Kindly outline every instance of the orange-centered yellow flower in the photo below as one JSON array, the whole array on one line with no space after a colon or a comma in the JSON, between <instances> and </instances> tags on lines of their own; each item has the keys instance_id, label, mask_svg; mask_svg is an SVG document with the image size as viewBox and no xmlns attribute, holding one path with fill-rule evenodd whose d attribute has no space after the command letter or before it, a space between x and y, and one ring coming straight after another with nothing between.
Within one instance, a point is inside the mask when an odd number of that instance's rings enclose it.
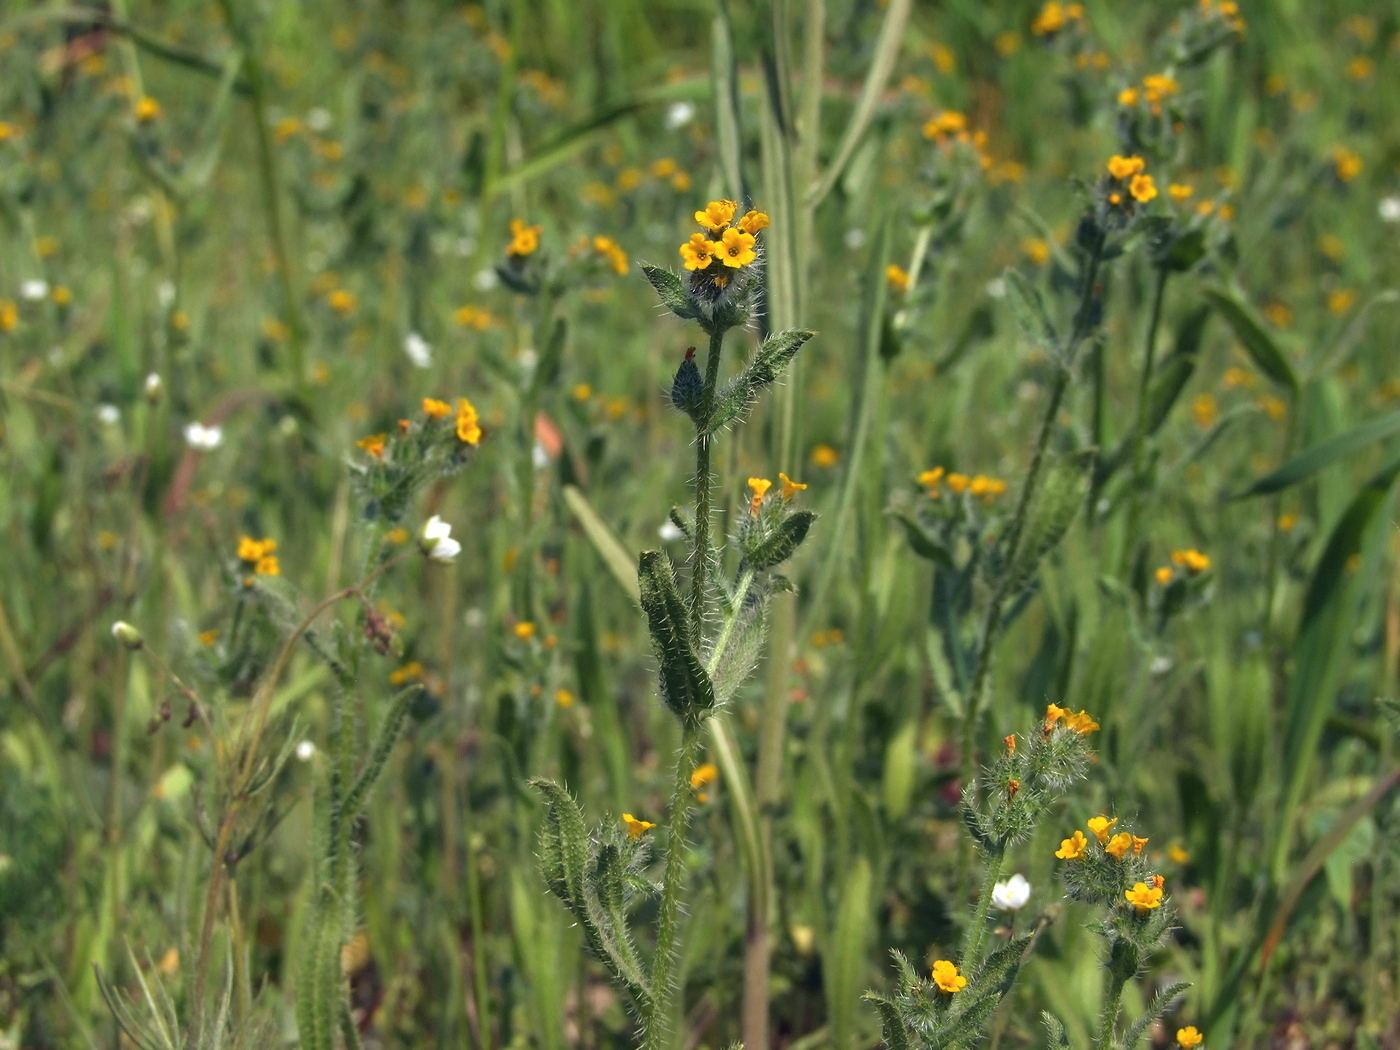
<instances>
[{"instance_id":1,"label":"orange-centered yellow flower","mask_svg":"<svg viewBox=\"0 0 1400 1050\"><path fill-rule=\"evenodd\" d=\"M738 229L745 233L756 236L760 231L770 226L770 219L767 214L754 210L749 210L735 225Z\"/></svg>"},{"instance_id":2,"label":"orange-centered yellow flower","mask_svg":"<svg viewBox=\"0 0 1400 1050\"><path fill-rule=\"evenodd\" d=\"M647 831L655 827L655 823L635 818L631 813L622 813L622 820L626 826L630 838L635 839L639 837Z\"/></svg>"},{"instance_id":3,"label":"orange-centered yellow flower","mask_svg":"<svg viewBox=\"0 0 1400 1050\"><path fill-rule=\"evenodd\" d=\"M718 248L716 242L710 241L701 233L691 234L690 240L679 247L679 253L684 261L684 268L688 270L702 270L708 267Z\"/></svg>"},{"instance_id":4,"label":"orange-centered yellow flower","mask_svg":"<svg viewBox=\"0 0 1400 1050\"><path fill-rule=\"evenodd\" d=\"M755 237L736 228L729 228L724 231L719 242L715 242L713 250L726 267L739 268L754 262L757 256L754 249Z\"/></svg>"},{"instance_id":5,"label":"orange-centered yellow flower","mask_svg":"<svg viewBox=\"0 0 1400 1050\"><path fill-rule=\"evenodd\" d=\"M459 398L458 403L456 422L456 433L458 438L466 444L475 446L480 442L482 435L478 414L471 402L465 398Z\"/></svg>"},{"instance_id":6,"label":"orange-centered yellow flower","mask_svg":"<svg viewBox=\"0 0 1400 1050\"><path fill-rule=\"evenodd\" d=\"M1132 179L1129 185L1129 192L1137 200L1142 203L1148 203L1159 195L1152 176L1147 174L1137 174Z\"/></svg>"},{"instance_id":7,"label":"orange-centered yellow flower","mask_svg":"<svg viewBox=\"0 0 1400 1050\"><path fill-rule=\"evenodd\" d=\"M507 255L522 258L531 254L538 249L542 227L538 225L527 225L522 219L511 219L510 228L512 238L507 248Z\"/></svg>"},{"instance_id":8,"label":"orange-centered yellow flower","mask_svg":"<svg viewBox=\"0 0 1400 1050\"><path fill-rule=\"evenodd\" d=\"M785 502L791 500L796 493L808 488L807 483L798 483L793 481L784 473L780 472L778 476L781 484L782 497Z\"/></svg>"},{"instance_id":9,"label":"orange-centered yellow flower","mask_svg":"<svg viewBox=\"0 0 1400 1050\"><path fill-rule=\"evenodd\" d=\"M427 417L434 420L444 418L452 413L452 407L446 402L438 399L424 398L422 402L422 410Z\"/></svg>"},{"instance_id":10,"label":"orange-centered yellow flower","mask_svg":"<svg viewBox=\"0 0 1400 1050\"><path fill-rule=\"evenodd\" d=\"M1142 172L1145 168L1145 163L1142 157L1113 155L1107 163L1108 171L1114 179L1125 179Z\"/></svg>"},{"instance_id":11,"label":"orange-centered yellow flower","mask_svg":"<svg viewBox=\"0 0 1400 1050\"><path fill-rule=\"evenodd\" d=\"M1202 1042L1204 1037L1193 1025L1177 1030L1176 1035L1176 1041L1183 1050L1192 1050Z\"/></svg>"},{"instance_id":12,"label":"orange-centered yellow flower","mask_svg":"<svg viewBox=\"0 0 1400 1050\"><path fill-rule=\"evenodd\" d=\"M1132 889L1125 891L1125 899L1132 904L1138 913L1144 913L1161 905L1163 894L1162 888L1158 886L1149 886L1143 882L1137 882Z\"/></svg>"},{"instance_id":13,"label":"orange-centered yellow flower","mask_svg":"<svg viewBox=\"0 0 1400 1050\"><path fill-rule=\"evenodd\" d=\"M150 96L143 96L135 103L134 112L135 119L142 124L158 120L162 114L162 108L159 102Z\"/></svg>"},{"instance_id":14,"label":"orange-centered yellow flower","mask_svg":"<svg viewBox=\"0 0 1400 1050\"><path fill-rule=\"evenodd\" d=\"M936 960L932 968L932 977L934 982L941 991L951 994L962 990L968 983L966 978L959 975L958 968L954 963L948 960Z\"/></svg>"},{"instance_id":15,"label":"orange-centered yellow flower","mask_svg":"<svg viewBox=\"0 0 1400 1050\"><path fill-rule=\"evenodd\" d=\"M1096 837L1100 843L1105 843L1108 839L1112 827L1118 822L1117 818L1110 819L1103 816L1097 816L1088 820L1088 828Z\"/></svg>"},{"instance_id":16,"label":"orange-centered yellow flower","mask_svg":"<svg viewBox=\"0 0 1400 1050\"><path fill-rule=\"evenodd\" d=\"M1060 849L1055 852L1056 857L1065 860L1077 859L1083 856L1087 848L1088 840L1081 831L1075 830L1072 837L1062 840Z\"/></svg>"},{"instance_id":17,"label":"orange-centered yellow flower","mask_svg":"<svg viewBox=\"0 0 1400 1050\"><path fill-rule=\"evenodd\" d=\"M737 209L737 203L730 200L710 201L705 210L694 212L694 218L696 223L712 231L717 232L727 226L732 220Z\"/></svg>"}]
</instances>

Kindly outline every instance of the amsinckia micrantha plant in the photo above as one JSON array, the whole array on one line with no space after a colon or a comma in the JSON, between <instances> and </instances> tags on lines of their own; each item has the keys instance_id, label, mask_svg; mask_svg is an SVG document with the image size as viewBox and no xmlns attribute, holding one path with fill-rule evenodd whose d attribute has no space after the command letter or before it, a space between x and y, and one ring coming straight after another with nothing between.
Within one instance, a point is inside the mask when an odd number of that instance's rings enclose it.
<instances>
[{"instance_id":1,"label":"amsinckia micrantha plant","mask_svg":"<svg viewBox=\"0 0 1400 1050\"><path fill-rule=\"evenodd\" d=\"M787 583L776 571L804 540L815 516L791 506L805 486L781 475L778 490L765 478L749 478L749 496L738 513L731 543L718 551L712 537L712 449L720 430L739 420L764 389L773 384L812 333L796 329L775 334L722 386L719 380L725 334L748 321L762 281L759 236L770 220L752 209L740 217L737 203L721 199L695 215L702 229L680 247L685 279L658 267L642 267L665 306L680 318L696 321L710 338L703 374L690 348L674 376L670 400L694 425L696 454L694 511L672 508L671 520L693 544L688 592L684 598L668 556L658 551L643 551L638 565L639 595L658 660L660 697L680 722L681 738L667 828L663 882L657 888L643 876L650 856L650 824L629 814L589 833L579 804L564 787L543 778L534 781L549 806L540 845L545 881L578 921L589 947L626 994L639 1019L645 1048L661 1046L673 1013L673 963L677 948L684 873L685 833L701 729L708 718L737 691L761 657L767 597ZM633 940L628 912L636 897L660 890L656 944L649 959Z\"/></svg>"},{"instance_id":2,"label":"amsinckia micrantha plant","mask_svg":"<svg viewBox=\"0 0 1400 1050\"><path fill-rule=\"evenodd\" d=\"M1085 776L1090 756L1089 735L1099 727L1085 712L1074 714L1051 704L1045 717L1027 735L1006 737L1004 751L982 777L981 792L971 786L963 792L963 820L979 850L985 866L983 886L958 959L936 961L930 978L921 977L903 953L893 953L899 972L896 993L891 996L869 995L882 1016L884 1039L894 1050L935 1049L971 1046L982 1037L1003 997L1009 992L1037 933L1014 937L983 959L982 946L993 896L1009 848L1028 838L1045 812L1077 781Z\"/></svg>"}]
</instances>

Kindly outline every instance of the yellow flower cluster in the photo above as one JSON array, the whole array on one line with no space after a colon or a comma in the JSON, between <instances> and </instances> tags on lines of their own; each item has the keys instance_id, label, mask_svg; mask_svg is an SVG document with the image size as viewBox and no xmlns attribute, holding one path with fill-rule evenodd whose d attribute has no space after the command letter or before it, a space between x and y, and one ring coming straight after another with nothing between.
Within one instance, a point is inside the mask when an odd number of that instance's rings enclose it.
<instances>
[{"instance_id":1,"label":"yellow flower cluster","mask_svg":"<svg viewBox=\"0 0 1400 1050\"><path fill-rule=\"evenodd\" d=\"M469 400L465 398L459 398L458 403L456 421L456 432L458 439L468 445L473 446L478 445L483 435L478 413Z\"/></svg>"},{"instance_id":2,"label":"yellow flower cluster","mask_svg":"<svg viewBox=\"0 0 1400 1050\"><path fill-rule=\"evenodd\" d=\"M958 967L952 962L948 960L936 960L932 968L932 978L937 987L945 993L953 994L963 989L968 983L967 979L959 974Z\"/></svg>"},{"instance_id":3,"label":"yellow flower cluster","mask_svg":"<svg viewBox=\"0 0 1400 1050\"><path fill-rule=\"evenodd\" d=\"M1154 116L1161 116L1163 100L1179 92L1179 86L1175 78L1162 74L1152 74L1144 78L1140 88L1135 86L1126 88L1119 93L1118 100L1121 105L1128 107L1136 106L1140 101L1145 101Z\"/></svg>"},{"instance_id":4,"label":"yellow flower cluster","mask_svg":"<svg viewBox=\"0 0 1400 1050\"><path fill-rule=\"evenodd\" d=\"M991 167L992 159L986 151L987 135L983 130L971 131L965 115L956 111L946 110L937 114L923 125L922 132L925 137L939 146L962 144L970 144L977 156L981 167L985 170Z\"/></svg>"},{"instance_id":5,"label":"yellow flower cluster","mask_svg":"<svg viewBox=\"0 0 1400 1050\"><path fill-rule=\"evenodd\" d=\"M1159 567L1154 574L1158 585L1168 586L1176 576L1177 569L1183 570L1190 575L1198 575L1207 571L1211 566L1210 558L1194 548L1172 551L1171 558L1172 565Z\"/></svg>"},{"instance_id":6,"label":"yellow flower cluster","mask_svg":"<svg viewBox=\"0 0 1400 1050\"><path fill-rule=\"evenodd\" d=\"M1112 180L1108 200L1111 205L1117 206L1123 203L1122 191L1125 187L1130 196L1139 203L1147 203L1156 198L1158 193L1153 177L1145 172L1145 162L1141 157L1113 155L1107 163L1107 169Z\"/></svg>"},{"instance_id":7,"label":"yellow flower cluster","mask_svg":"<svg viewBox=\"0 0 1400 1050\"><path fill-rule=\"evenodd\" d=\"M510 221L511 240L506 250L507 255L518 259L522 259L534 253L539 247L542 228L540 225L527 225L522 219L515 218Z\"/></svg>"},{"instance_id":8,"label":"yellow flower cluster","mask_svg":"<svg viewBox=\"0 0 1400 1050\"><path fill-rule=\"evenodd\" d=\"M1247 26L1240 13L1238 3L1233 0L1200 0L1200 8L1202 15L1209 17L1213 15L1219 15L1234 32L1242 34Z\"/></svg>"},{"instance_id":9,"label":"yellow flower cluster","mask_svg":"<svg viewBox=\"0 0 1400 1050\"><path fill-rule=\"evenodd\" d=\"M751 490L750 511L751 515L757 515L764 499L772 484L771 480L763 478L748 478L748 486ZM784 473L780 472L778 476L781 484L781 494L784 502L789 502L798 492L808 488L807 483L799 483L792 480Z\"/></svg>"},{"instance_id":10,"label":"yellow flower cluster","mask_svg":"<svg viewBox=\"0 0 1400 1050\"><path fill-rule=\"evenodd\" d=\"M890 263L886 269L886 280L891 290L897 293L903 293L907 291L911 280L910 274L897 264Z\"/></svg>"},{"instance_id":11,"label":"yellow flower cluster","mask_svg":"<svg viewBox=\"0 0 1400 1050\"><path fill-rule=\"evenodd\" d=\"M1044 727L1046 735L1058 724L1081 735L1086 735L1099 729L1100 725L1084 710L1073 712L1052 703L1047 706Z\"/></svg>"},{"instance_id":12,"label":"yellow flower cluster","mask_svg":"<svg viewBox=\"0 0 1400 1050\"><path fill-rule=\"evenodd\" d=\"M250 566L255 574L271 576L280 575L280 565L275 553L278 542L268 537L260 541L244 534L240 539L236 552L239 559Z\"/></svg>"},{"instance_id":13,"label":"yellow flower cluster","mask_svg":"<svg viewBox=\"0 0 1400 1050\"><path fill-rule=\"evenodd\" d=\"M455 310L453 315L455 323L464 328L469 328L479 331L483 331L495 325L498 321L491 312L483 308L472 305L463 305Z\"/></svg>"},{"instance_id":14,"label":"yellow flower cluster","mask_svg":"<svg viewBox=\"0 0 1400 1050\"><path fill-rule=\"evenodd\" d=\"M1087 826L1106 854L1120 861L1131 851L1135 857L1141 855L1150 838L1134 836L1128 832L1110 833L1118 818L1098 816L1087 821ZM1088 850L1090 839L1077 829L1071 837L1063 840L1055 855L1061 859L1071 860L1081 858Z\"/></svg>"},{"instance_id":15,"label":"yellow flower cluster","mask_svg":"<svg viewBox=\"0 0 1400 1050\"><path fill-rule=\"evenodd\" d=\"M159 119L162 114L162 108L159 102L150 96L143 96L134 104L133 114L138 123L145 124L151 123Z\"/></svg>"},{"instance_id":16,"label":"yellow flower cluster","mask_svg":"<svg viewBox=\"0 0 1400 1050\"><path fill-rule=\"evenodd\" d=\"M927 488L929 497L935 499L941 498L943 485L956 495L966 493L979 498L989 505L1006 493L1008 486L1004 480L979 474L971 476L956 472L946 472L945 467L939 466L920 473L917 478L919 484Z\"/></svg>"},{"instance_id":17,"label":"yellow flower cluster","mask_svg":"<svg viewBox=\"0 0 1400 1050\"><path fill-rule=\"evenodd\" d=\"M1050 0L1044 6L1032 23L1031 30L1032 34L1038 36L1048 36L1060 32L1075 22L1083 23L1085 11L1082 3L1062 3Z\"/></svg>"},{"instance_id":18,"label":"yellow flower cluster","mask_svg":"<svg viewBox=\"0 0 1400 1050\"><path fill-rule=\"evenodd\" d=\"M627 254L613 238L603 235L597 235L592 238L591 245L594 252L604 258L618 275L625 275L629 267L629 259Z\"/></svg>"},{"instance_id":19,"label":"yellow flower cluster","mask_svg":"<svg viewBox=\"0 0 1400 1050\"><path fill-rule=\"evenodd\" d=\"M771 223L769 217L761 212L750 210L735 223L734 218L738 208L737 202L729 200L710 201L705 210L693 213L696 223L706 229L707 233L695 233L678 250L686 270L703 271L718 262L720 266L737 269L750 265L757 260L756 242L757 234Z\"/></svg>"},{"instance_id":20,"label":"yellow flower cluster","mask_svg":"<svg viewBox=\"0 0 1400 1050\"><path fill-rule=\"evenodd\" d=\"M387 434L382 433L369 435L356 442L356 446L366 452L372 457L378 459L383 457L387 438Z\"/></svg>"}]
</instances>

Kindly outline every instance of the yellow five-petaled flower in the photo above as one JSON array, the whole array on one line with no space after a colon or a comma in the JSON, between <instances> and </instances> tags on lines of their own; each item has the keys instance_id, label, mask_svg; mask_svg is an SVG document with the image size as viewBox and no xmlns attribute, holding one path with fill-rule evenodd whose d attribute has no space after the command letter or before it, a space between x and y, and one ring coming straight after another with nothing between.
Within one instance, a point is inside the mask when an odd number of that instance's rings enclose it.
<instances>
[{"instance_id":1,"label":"yellow five-petaled flower","mask_svg":"<svg viewBox=\"0 0 1400 1050\"><path fill-rule=\"evenodd\" d=\"M1056 851L1055 856L1060 859L1069 860L1077 859L1083 856L1087 848L1088 840L1080 830L1075 830L1072 837L1062 840L1060 849Z\"/></svg>"},{"instance_id":2,"label":"yellow five-petaled flower","mask_svg":"<svg viewBox=\"0 0 1400 1050\"><path fill-rule=\"evenodd\" d=\"M748 485L753 494L750 503L750 513L756 516L765 496L772 484L771 480L762 478L749 478Z\"/></svg>"},{"instance_id":3,"label":"yellow five-petaled flower","mask_svg":"<svg viewBox=\"0 0 1400 1050\"><path fill-rule=\"evenodd\" d=\"M719 242L712 242L712 249L726 267L740 268L754 262L757 256L754 248L755 242L754 235L735 228L725 229Z\"/></svg>"},{"instance_id":4,"label":"yellow five-petaled flower","mask_svg":"<svg viewBox=\"0 0 1400 1050\"><path fill-rule=\"evenodd\" d=\"M1096 837L1101 844L1107 841L1112 827L1118 822L1117 818L1108 818L1104 816L1097 816L1088 820L1088 828Z\"/></svg>"},{"instance_id":5,"label":"yellow five-petaled flower","mask_svg":"<svg viewBox=\"0 0 1400 1050\"><path fill-rule=\"evenodd\" d=\"M791 500L798 492L808 488L807 483L799 483L792 480L784 473L780 472L778 476L782 487L782 497L785 502Z\"/></svg>"},{"instance_id":6,"label":"yellow five-petaled flower","mask_svg":"<svg viewBox=\"0 0 1400 1050\"><path fill-rule=\"evenodd\" d=\"M684 268L688 270L702 270L708 267L714 256L716 245L701 233L691 234L689 241L679 247L679 253L684 261Z\"/></svg>"},{"instance_id":7,"label":"yellow five-petaled flower","mask_svg":"<svg viewBox=\"0 0 1400 1050\"><path fill-rule=\"evenodd\" d=\"M627 828L628 832L630 838L635 839L639 837L647 831L655 827L655 823L638 819L629 813L622 813L622 819Z\"/></svg>"},{"instance_id":8,"label":"yellow five-petaled flower","mask_svg":"<svg viewBox=\"0 0 1400 1050\"><path fill-rule=\"evenodd\" d=\"M695 211L694 216L696 223L714 232L718 231L729 225L733 218L738 206L734 200L723 200L711 201L703 211Z\"/></svg>"},{"instance_id":9,"label":"yellow five-petaled flower","mask_svg":"<svg viewBox=\"0 0 1400 1050\"><path fill-rule=\"evenodd\" d=\"M951 994L962 990L968 983L967 979L959 974L957 965L948 960L936 960L932 968L932 977L934 982L941 991Z\"/></svg>"},{"instance_id":10,"label":"yellow five-petaled flower","mask_svg":"<svg viewBox=\"0 0 1400 1050\"><path fill-rule=\"evenodd\" d=\"M1125 891L1125 899L1132 904L1138 913L1144 913L1161 905L1163 896L1163 889L1158 885L1149 886L1143 882L1137 882L1132 889Z\"/></svg>"},{"instance_id":11,"label":"yellow five-petaled flower","mask_svg":"<svg viewBox=\"0 0 1400 1050\"><path fill-rule=\"evenodd\" d=\"M1203 1042L1204 1036L1193 1026L1189 1026L1176 1030L1176 1041L1183 1050L1192 1050Z\"/></svg>"},{"instance_id":12,"label":"yellow five-petaled flower","mask_svg":"<svg viewBox=\"0 0 1400 1050\"><path fill-rule=\"evenodd\" d=\"M522 258L531 254L538 249L542 227L538 225L528 225L522 220L517 218L510 221L511 241L507 248L507 255Z\"/></svg>"}]
</instances>

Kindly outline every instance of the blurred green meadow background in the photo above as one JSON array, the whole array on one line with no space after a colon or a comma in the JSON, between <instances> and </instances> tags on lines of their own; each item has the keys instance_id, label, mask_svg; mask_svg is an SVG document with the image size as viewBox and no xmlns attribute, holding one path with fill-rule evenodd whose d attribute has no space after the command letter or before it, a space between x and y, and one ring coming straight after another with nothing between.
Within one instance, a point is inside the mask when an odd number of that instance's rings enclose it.
<instances>
[{"instance_id":1,"label":"blurred green meadow background","mask_svg":"<svg viewBox=\"0 0 1400 1050\"><path fill-rule=\"evenodd\" d=\"M1359 2L1241 4L1242 26L1195 64L1161 53L1186 18L1230 18L1208 3L781 0L729 5L691 0L115 0L100 6L7 0L0 26L0 1048L135 1046L108 1003L157 982L181 1019L206 990L190 974L215 944L211 996L228 980L239 1039L296 1044L296 977L313 899L313 797L332 732L367 743L398 689L420 685L354 836L356 904L340 955L357 1037L375 1046L598 1048L634 1045L630 1015L536 869L543 809L529 776L566 781L593 820L663 822L678 731L656 696L652 650L632 592L640 549L689 554L667 511L689 500L693 436L666 396L695 332L661 311L638 262L676 269L696 211L726 197L769 214L760 310L730 341L740 359L770 330L816 330L774 398L716 444L718 533L747 512L750 478L791 477L817 522L786 571L762 665L725 712L748 784L735 784L709 746L696 775L672 1046L848 1050L880 1044L880 1019L861 994L891 986L890 948L926 965L956 949L977 888L958 809L969 775L1053 703L1089 711L1098 722L1091 773L1006 860L1032 887L1026 906L997 912L991 936L1039 930L1019 981L987 1028L990 1046L1045 1046L1040 1010L1054 1011L1078 1047L1095 1035L1105 965L1085 907L1056 887L1056 843L1099 812L1145 827L1179 916L1126 1003L1180 978L1193 986L1144 1038L1161 1047L1189 1023L1213 1046L1400 1047L1400 810L1396 711L1400 610L1394 495L1400 449L1400 11ZM1136 141L1157 187L1090 291L1096 321L1047 432L1052 450L1097 449L1078 518L1005 613L981 721L958 714L984 597L967 545L929 523L959 499L993 534L1015 500L1057 372L1016 289L1037 288L1057 319L1071 314L1085 205ZM355 482L423 415L422 399L471 400L484 433L461 471L435 479L378 542L405 555L364 608L342 614L369 646L344 708L328 665L304 645L269 679L277 652L306 611L362 577L373 514ZM240 841L221 840L212 802L260 683L269 682L271 731L285 750ZM463 550L451 566L409 556L431 514L450 522ZM508 260L528 256L544 278L513 282ZM140 629L145 652L112 638L116 619Z\"/></svg>"}]
</instances>

